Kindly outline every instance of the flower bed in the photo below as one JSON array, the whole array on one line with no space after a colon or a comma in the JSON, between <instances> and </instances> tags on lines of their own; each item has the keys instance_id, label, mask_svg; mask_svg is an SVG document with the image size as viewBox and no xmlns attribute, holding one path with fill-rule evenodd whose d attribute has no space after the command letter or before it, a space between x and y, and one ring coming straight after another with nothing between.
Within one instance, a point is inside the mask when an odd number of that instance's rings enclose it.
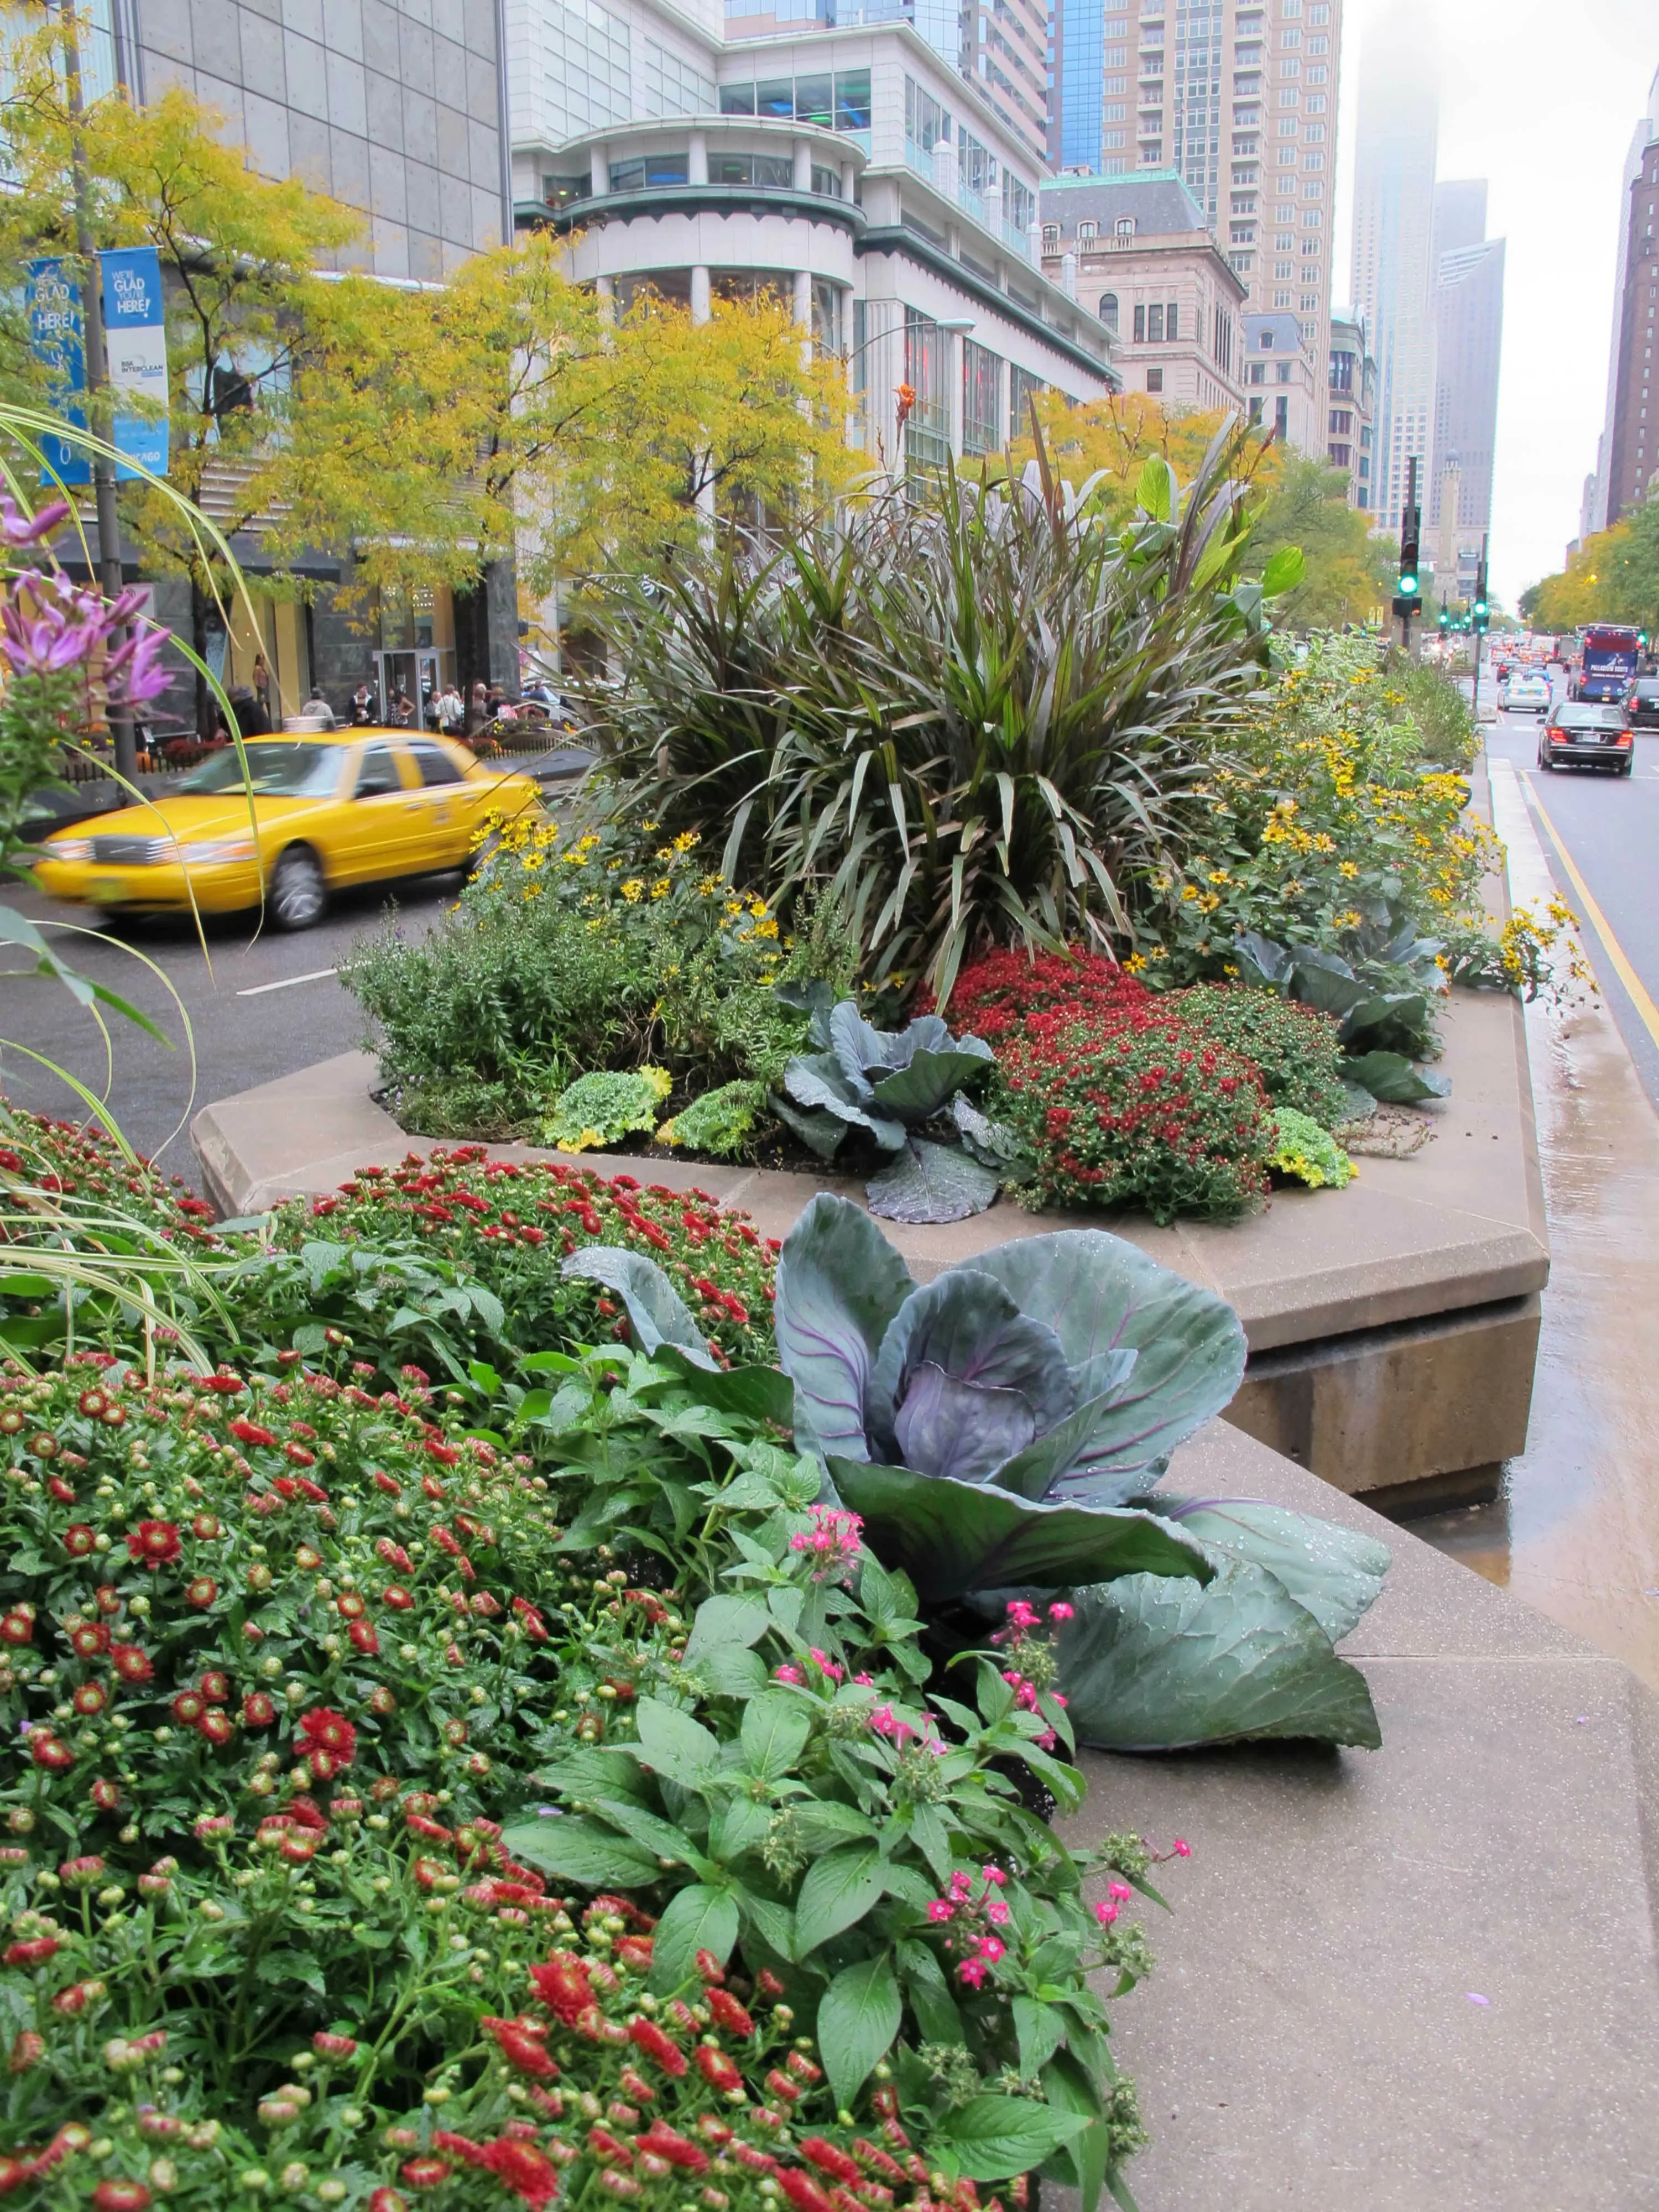
<instances>
[{"instance_id":1,"label":"flower bed","mask_svg":"<svg viewBox=\"0 0 1659 2212\"><path fill-rule=\"evenodd\" d=\"M210 2209L246 2200L447 2212L605 2197L818 2212L975 2207L977 2183L1021 2182L1095 2123L1084 2179L1092 2192L1140 2139L1131 2090L1113 2079L1086 1972L1107 1965L1125 1987L1146 1964L1143 1937L1121 1911L1151 1861L1133 1837L1080 1859L1023 1808L1014 1774L1075 1802L1062 1705L986 1664L969 1705L932 1700L907 1584L862 1555L855 1518L813 1510L817 1470L770 1445L684 1442L685 1392L621 1352L570 1362L516 1455L459 1432L413 1375L398 1396L311 1375L171 1375L153 1389L107 1356L0 1379L0 1431L9 1437L0 1700L16 1751L0 1772L11 2087L0 2135L0 2190L45 2203ZM639 1583L602 1540L629 1518L686 1532ZM769 1602L709 1587L738 1557L766 1566ZM510 1820L542 1794L566 1805L558 1820ZM697 1534L679 1510L698 1484Z\"/></svg>"}]
</instances>

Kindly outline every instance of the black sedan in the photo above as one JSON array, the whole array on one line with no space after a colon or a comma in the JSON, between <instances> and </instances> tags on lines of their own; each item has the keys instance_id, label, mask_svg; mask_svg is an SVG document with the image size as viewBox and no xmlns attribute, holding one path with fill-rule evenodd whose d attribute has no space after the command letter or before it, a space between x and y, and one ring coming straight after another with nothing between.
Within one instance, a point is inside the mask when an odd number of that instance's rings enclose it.
<instances>
[{"instance_id":1,"label":"black sedan","mask_svg":"<svg viewBox=\"0 0 1659 2212\"><path fill-rule=\"evenodd\" d=\"M1628 720L1633 727L1659 729L1659 677L1645 677L1637 679L1632 688L1629 702Z\"/></svg>"},{"instance_id":2,"label":"black sedan","mask_svg":"<svg viewBox=\"0 0 1659 2212\"><path fill-rule=\"evenodd\" d=\"M1604 767L1627 777L1633 772L1634 738L1626 709L1619 705L1565 702L1553 707L1540 733L1538 764L1541 769L1553 769L1563 763Z\"/></svg>"}]
</instances>

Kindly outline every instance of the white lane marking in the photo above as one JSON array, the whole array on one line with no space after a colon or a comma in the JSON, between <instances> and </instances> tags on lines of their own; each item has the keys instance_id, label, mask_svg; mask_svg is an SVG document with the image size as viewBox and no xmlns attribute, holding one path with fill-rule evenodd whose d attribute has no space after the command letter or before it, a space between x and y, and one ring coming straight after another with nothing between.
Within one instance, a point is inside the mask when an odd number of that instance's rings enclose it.
<instances>
[{"instance_id":1,"label":"white lane marking","mask_svg":"<svg viewBox=\"0 0 1659 2212\"><path fill-rule=\"evenodd\" d=\"M314 971L258 986L239 990L234 995L244 996L259 995L266 993L337 975L338 972L337 968L331 967L327 969Z\"/></svg>"}]
</instances>

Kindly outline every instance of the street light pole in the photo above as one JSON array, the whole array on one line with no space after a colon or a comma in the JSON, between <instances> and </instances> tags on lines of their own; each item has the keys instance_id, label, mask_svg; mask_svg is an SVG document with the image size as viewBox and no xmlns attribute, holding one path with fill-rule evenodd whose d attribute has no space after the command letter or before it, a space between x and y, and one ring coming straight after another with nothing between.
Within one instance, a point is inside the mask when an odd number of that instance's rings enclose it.
<instances>
[{"instance_id":1,"label":"street light pole","mask_svg":"<svg viewBox=\"0 0 1659 2212\"><path fill-rule=\"evenodd\" d=\"M75 0L58 0L69 111L71 118L76 251L82 270L83 319L88 428L107 442L112 425L107 402L108 374L101 295L101 264L92 232L90 183L81 125L84 105ZM101 453L94 457L93 473L99 537L100 581L106 599L118 599L124 587L124 566L113 466ZM135 727L130 707L117 705L109 713L117 774L131 781L137 771ZM112 648L119 641L112 635Z\"/></svg>"}]
</instances>

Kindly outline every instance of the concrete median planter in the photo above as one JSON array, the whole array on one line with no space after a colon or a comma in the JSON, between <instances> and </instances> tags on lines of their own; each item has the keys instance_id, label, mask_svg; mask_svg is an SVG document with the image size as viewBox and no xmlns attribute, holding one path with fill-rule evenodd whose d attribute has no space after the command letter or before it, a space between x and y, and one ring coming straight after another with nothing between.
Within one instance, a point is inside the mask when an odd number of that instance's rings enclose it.
<instances>
[{"instance_id":1,"label":"concrete median planter","mask_svg":"<svg viewBox=\"0 0 1659 2212\"><path fill-rule=\"evenodd\" d=\"M1498 1462L1524 1448L1547 1247L1521 1011L1508 995L1458 992L1443 1020L1453 1097L1428 1107L1435 1139L1408 1159L1369 1158L1345 1192L1281 1191L1262 1212L1238 1224L1154 1226L1139 1216L1038 1214L1004 1202L972 1220L936 1228L882 1224L919 1279L994 1244L1060 1226L1109 1226L1176 1271L1227 1297L1242 1316L1252 1354L1245 1382L1226 1419L1344 1492L1406 1510L1492 1493ZM364 1165L386 1164L433 1146L407 1135L373 1098L374 1059L356 1053L208 1106L191 1131L209 1191L229 1217L259 1212L283 1196L326 1194ZM691 1161L628 1159L586 1152L579 1165L702 1190L748 1211L763 1234L781 1237L817 1188L862 1197L856 1182ZM504 1159L570 1158L518 1145L488 1148Z\"/></svg>"}]
</instances>

